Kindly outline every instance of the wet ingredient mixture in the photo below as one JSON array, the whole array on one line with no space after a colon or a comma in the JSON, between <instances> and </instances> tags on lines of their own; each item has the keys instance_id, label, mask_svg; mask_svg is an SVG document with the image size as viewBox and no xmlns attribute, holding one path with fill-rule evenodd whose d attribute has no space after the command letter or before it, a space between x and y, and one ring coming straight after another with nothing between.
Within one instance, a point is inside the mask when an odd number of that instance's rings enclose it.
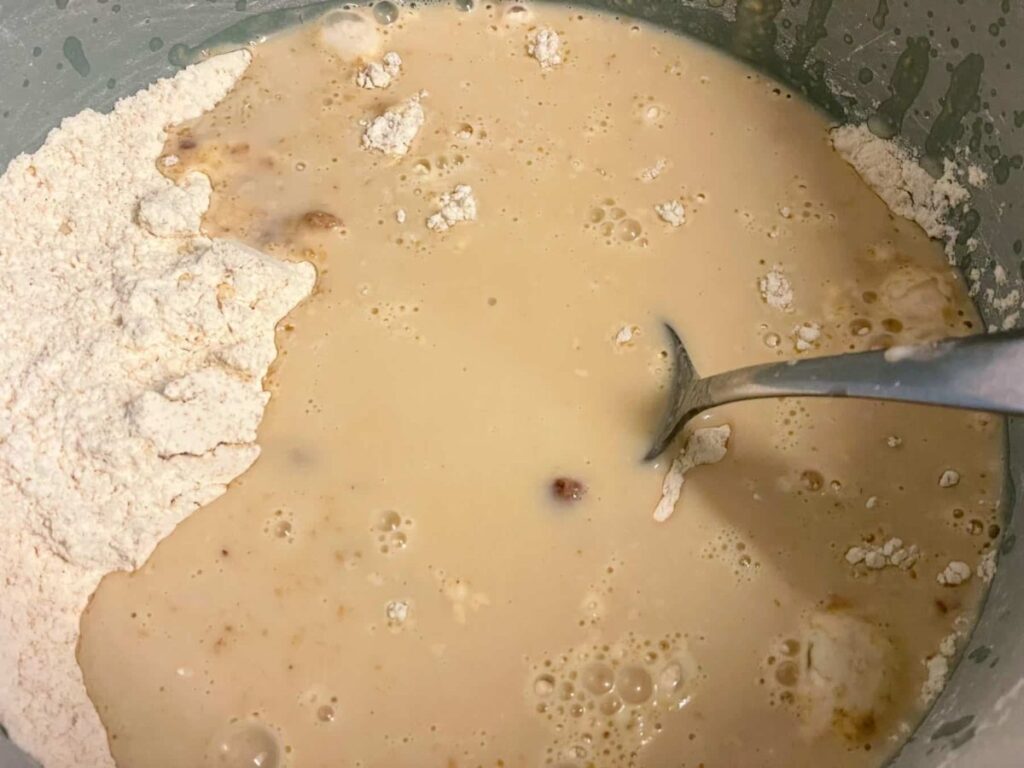
<instances>
[{"instance_id":1,"label":"wet ingredient mixture","mask_svg":"<svg viewBox=\"0 0 1024 768\"><path fill-rule=\"evenodd\" d=\"M318 267L317 288L280 327L260 459L226 494L182 523L139 571L108 576L84 616L78 658L119 767L318 766L877 766L895 749L942 685L992 573L1001 483L1001 427L991 416L864 402L794 400L740 404L709 414L658 464L639 463L666 395L670 364L660 321L673 322L701 373L790 357L883 347L979 330L960 277L916 224L896 217L833 150L824 118L781 87L704 47L626 20L565 7L484 6L412 8L382 19L343 12L257 47L246 75L218 108L175 129L158 166L180 185L200 171L213 181L206 233Z\"/></svg>"}]
</instances>

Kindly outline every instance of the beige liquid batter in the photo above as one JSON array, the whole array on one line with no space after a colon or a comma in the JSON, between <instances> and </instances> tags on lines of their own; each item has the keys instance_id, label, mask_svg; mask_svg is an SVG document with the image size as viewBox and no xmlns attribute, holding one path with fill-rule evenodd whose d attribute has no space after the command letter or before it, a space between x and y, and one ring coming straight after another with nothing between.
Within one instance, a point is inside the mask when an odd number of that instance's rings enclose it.
<instances>
[{"instance_id":1,"label":"beige liquid batter","mask_svg":"<svg viewBox=\"0 0 1024 768\"><path fill-rule=\"evenodd\" d=\"M973 620L984 587L979 577L952 588L935 579L951 559L975 566L997 536L1002 434L998 420L973 414L855 401L765 401L720 409L702 422L733 426L726 460L690 473L674 516L660 525L651 518L671 456L649 466L639 462L664 403L669 365L660 321L676 325L702 374L796 355L791 334L802 321L820 323L824 334L809 354L832 353L967 332L979 322L958 278L917 226L895 218L830 148L824 118L783 88L706 48L652 28L555 5L520 13L486 5L466 14L441 6L408 10L378 34L404 60L402 75L384 91L356 88L358 62L329 48L313 26L258 46L250 72L222 105L173 137L166 151L182 158L169 175L202 169L216 182L206 230L319 266L319 289L281 328L259 462L220 499L184 522L138 573L108 576L84 616L79 658L120 768L214 766L407 768L490 766L878 766L920 715L925 663L959 619ZM362 121L423 90L426 121L406 158L387 158L360 148ZM914 568L868 569L845 560L849 547L894 536L921 549ZM473 186L479 218L436 234L424 222L457 183ZM527 41L540 24L556 28L563 40L563 64L546 70L527 54ZM762 301L757 280L777 263L793 281L792 312ZM687 207L682 227L662 222L653 206L676 198ZM553 498L555 478L576 479L588 488L578 502ZM343 222L323 229L303 222L309 212L329 213ZM947 469L959 472L958 485L939 487ZM637 329L627 344L615 339L623 327ZM665 160L656 179L641 175Z\"/></svg>"}]
</instances>

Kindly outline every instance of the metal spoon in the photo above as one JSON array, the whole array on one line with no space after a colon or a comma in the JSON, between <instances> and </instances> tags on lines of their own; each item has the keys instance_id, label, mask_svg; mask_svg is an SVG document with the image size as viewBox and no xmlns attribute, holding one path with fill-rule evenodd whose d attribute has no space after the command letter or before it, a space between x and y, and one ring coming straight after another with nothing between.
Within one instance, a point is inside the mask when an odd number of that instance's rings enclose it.
<instances>
[{"instance_id":1,"label":"metal spoon","mask_svg":"<svg viewBox=\"0 0 1024 768\"><path fill-rule=\"evenodd\" d=\"M666 324L674 349L675 368L669 406L645 460L652 460L661 454L686 423L702 411L736 401L785 397L846 397L918 403L1018 415L1024 414L1024 331L1020 330L948 339L916 346L897 346L885 350L811 358L748 367L700 379L677 332Z\"/></svg>"}]
</instances>

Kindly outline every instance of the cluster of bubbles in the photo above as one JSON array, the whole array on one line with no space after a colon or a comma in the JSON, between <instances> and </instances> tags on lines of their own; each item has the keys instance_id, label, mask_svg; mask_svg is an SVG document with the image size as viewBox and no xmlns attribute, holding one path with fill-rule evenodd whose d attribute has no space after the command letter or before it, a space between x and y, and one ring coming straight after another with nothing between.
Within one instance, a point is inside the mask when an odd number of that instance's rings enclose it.
<instances>
[{"instance_id":1,"label":"cluster of bubbles","mask_svg":"<svg viewBox=\"0 0 1024 768\"><path fill-rule=\"evenodd\" d=\"M202 768L280 768L288 763L287 755L293 748L283 743L282 735L277 728L267 723L260 712L252 712L248 716L231 718L227 724L215 734L205 752ZM318 725L327 726L334 722L338 716L338 697L326 695L319 691L311 690L303 696L302 701Z\"/></svg>"},{"instance_id":2,"label":"cluster of bubbles","mask_svg":"<svg viewBox=\"0 0 1024 768\"><path fill-rule=\"evenodd\" d=\"M454 130L455 139L465 142L473 141L480 142L486 141L489 135L485 127L479 124L484 121L482 116L477 119L477 124L468 121L460 123ZM461 155L456 155L454 159L460 163L465 161Z\"/></svg>"},{"instance_id":3,"label":"cluster of bubbles","mask_svg":"<svg viewBox=\"0 0 1024 768\"><path fill-rule=\"evenodd\" d=\"M662 347L652 354L648 362L648 370L658 383L659 390L664 390L669 382L671 374L674 368L674 361L669 351Z\"/></svg>"},{"instance_id":4,"label":"cluster of bubbles","mask_svg":"<svg viewBox=\"0 0 1024 768\"><path fill-rule=\"evenodd\" d=\"M385 555L401 552L408 546L409 538L409 530L413 524L412 520L391 509L377 513L374 517L370 530L375 537L378 550Z\"/></svg>"},{"instance_id":5,"label":"cluster of bubbles","mask_svg":"<svg viewBox=\"0 0 1024 768\"><path fill-rule=\"evenodd\" d=\"M762 565L736 530L729 527L722 527L715 536L702 547L701 557L708 560L718 560L730 567L735 578L740 581L752 581L760 572Z\"/></svg>"},{"instance_id":6,"label":"cluster of bubbles","mask_svg":"<svg viewBox=\"0 0 1024 768\"><path fill-rule=\"evenodd\" d=\"M593 136L597 134L609 134L614 122L609 110L604 105L593 107L588 113L583 128L584 135L589 136ZM612 107L612 102L607 102L607 107Z\"/></svg>"},{"instance_id":7,"label":"cluster of bubbles","mask_svg":"<svg viewBox=\"0 0 1024 768\"><path fill-rule=\"evenodd\" d=\"M800 442L800 438L806 434L806 430L813 426L813 420L809 411L801 400L786 399L778 402L773 420L774 427L773 440L775 449L781 451L794 449Z\"/></svg>"},{"instance_id":8,"label":"cluster of bubbles","mask_svg":"<svg viewBox=\"0 0 1024 768\"><path fill-rule=\"evenodd\" d=\"M289 510L282 508L278 508L273 513L270 518L265 521L263 528L264 533L283 542L292 543L295 533L293 519L293 515Z\"/></svg>"},{"instance_id":9,"label":"cluster of bubbles","mask_svg":"<svg viewBox=\"0 0 1024 768\"><path fill-rule=\"evenodd\" d=\"M791 494L806 505L816 501L819 505L824 502L825 506L818 509L830 509L836 513L844 508L844 503L848 503L857 496L851 496L843 481L834 477L828 477L816 467L804 465L804 468L795 468L778 479L778 489ZM793 445L798 444L798 434L794 429L794 434L790 436Z\"/></svg>"},{"instance_id":10,"label":"cluster of bubbles","mask_svg":"<svg viewBox=\"0 0 1024 768\"><path fill-rule=\"evenodd\" d=\"M797 224L810 224L814 223L833 224L839 220L835 213L825 209L824 204L807 200L800 205L779 204L774 215L760 217L748 210L735 208L734 212L745 229L762 235L771 240L785 239L790 233L790 227Z\"/></svg>"},{"instance_id":11,"label":"cluster of bubbles","mask_svg":"<svg viewBox=\"0 0 1024 768\"><path fill-rule=\"evenodd\" d=\"M998 538L1001 532L1001 526L996 522L998 515L996 509L989 512L983 519L976 514L970 515L961 507L956 507L951 510L951 519L950 526L955 530L961 530L970 536L979 537L994 541Z\"/></svg>"},{"instance_id":12,"label":"cluster of bubbles","mask_svg":"<svg viewBox=\"0 0 1024 768\"><path fill-rule=\"evenodd\" d=\"M547 721L552 734L544 764L560 768L616 766L624 764L663 729L665 714L682 708L691 700L698 676L698 668L680 633L668 635L657 641L641 638L631 633L614 645L586 645L574 648L562 655L545 659L532 667L528 696L537 714Z\"/></svg>"},{"instance_id":13,"label":"cluster of bubbles","mask_svg":"<svg viewBox=\"0 0 1024 768\"><path fill-rule=\"evenodd\" d=\"M605 618L607 611L607 598L613 594L615 576L622 565L622 561L614 555L608 562L600 578L589 586L580 605L581 616L579 622L579 627L596 626Z\"/></svg>"},{"instance_id":14,"label":"cluster of bubbles","mask_svg":"<svg viewBox=\"0 0 1024 768\"><path fill-rule=\"evenodd\" d=\"M305 709L309 712L317 724L326 725L333 723L338 716L338 697L327 693L321 686L315 686L305 692L300 700Z\"/></svg>"},{"instance_id":15,"label":"cluster of bubbles","mask_svg":"<svg viewBox=\"0 0 1024 768\"><path fill-rule=\"evenodd\" d=\"M905 329L904 321L895 316L884 297L874 290L867 289L859 292L857 296L838 308L836 328L845 339L847 351L858 351L872 349L884 349L892 346L898 342L898 338Z\"/></svg>"},{"instance_id":16,"label":"cluster of bubbles","mask_svg":"<svg viewBox=\"0 0 1024 768\"><path fill-rule=\"evenodd\" d=\"M788 637L777 641L763 663L764 675L761 682L767 686L769 703L772 707L793 705L796 701L795 689L800 681L801 672L800 657L803 645L799 639Z\"/></svg>"},{"instance_id":17,"label":"cluster of bubbles","mask_svg":"<svg viewBox=\"0 0 1024 768\"><path fill-rule=\"evenodd\" d=\"M367 310L368 319L379 324L389 331L400 337L413 339L420 342L422 338L417 330L408 320L410 316L420 312L419 304L406 302L383 302L379 301L370 305Z\"/></svg>"},{"instance_id":18,"label":"cluster of bubbles","mask_svg":"<svg viewBox=\"0 0 1024 768\"><path fill-rule=\"evenodd\" d=\"M402 181L417 180L428 178L444 178L454 175L467 161L466 156L458 152L450 154L441 152L431 157L422 157L416 160L412 167L412 175L405 175ZM458 137L473 136L473 127L467 123L460 126Z\"/></svg>"},{"instance_id":19,"label":"cluster of bubbles","mask_svg":"<svg viewBox=\"0 0 1024 768\"><path fill-rule=\"evenodd\" d=\"M648 239L644 236L642 225L635 219L627 215L626 210L618 206L613 198L606 198L589 210L584 228L589 230L593 230L603 237L607 245L611 245L617 242L624 243L633 243L643 246L648 245Z\"/></svg>"}]
</instances>

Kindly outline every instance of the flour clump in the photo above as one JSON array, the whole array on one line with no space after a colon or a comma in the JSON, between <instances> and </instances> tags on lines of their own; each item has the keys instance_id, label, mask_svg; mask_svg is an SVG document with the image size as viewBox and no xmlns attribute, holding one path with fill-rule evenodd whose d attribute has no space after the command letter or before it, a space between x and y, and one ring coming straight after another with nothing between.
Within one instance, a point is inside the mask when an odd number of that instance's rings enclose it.
<instances>
[{"instance_id":1,"label":"flour clump","mask_svg":"<svg viewBox=\"0 0 1024 768\"><path fill-rule=\"evenodd\" d=\"M775 265L765 276L759 279L758 285L762 298L770 307L783 311L789 311L792 307L794 293L790 282L780 265Z\"/></svg>"},{"instance_id":2,"label":"flour clump","mask_svg":"<svg viewBox=\"0 0 1024 768\"><path fill-rule=\"evenodd\" d=\"M921 166L910 152L896 142L876 137L866 125L846 125L833 129L831 135L833 146L853 167L893 212L919 224L929 236L947 242L947 253L959 233L948 221L954 210L966 201L969 195L967 189L957 181L956 165L947 159L942 177L935 179Z\"/></svg>"},{"instance_id":3,"label":"flour clump","mask_svg":"<svg viewBox=\"0 0 1024 768\"><path fill-rule=\"evenodd\" d=\"M362 138L362 145L365 149L393 156L403 156L408 153L412 143L425 121L425 115L418 96L406 100L391 108L372 120L365 128Z\"/></svg>"},{"instance_id":4,"label":"flour clump","mask_svg":"<svg viewBox=\"0 0 1024 768\"><path fill-rule=\"evenodd\" d=\"M537 60L543 70L549 69L562 63L562 59L560 51L561 41L556 31L548 27L542 27L535 32L532 38L528 41L527 48L528 53Z\"/></svg>"},{"instance_id":5,"label":"flour clump","mask_svg":"<svg viewBox=\"0 0 1024 768\"><path fill-rule=\"evenodd\" d=\"M88 110L63 122L36 153L14 158L0 182L0 292L6 312L0 317L0 542L0 576L7 588L0 610L0 719L15 741L49 768L112 766L106 735L87 695L75 657L81 611L105 573L138 567L180 520L215 498L258 457L255 431L268 397L261 382L275 355L274 325L312 290L316 272L310 264L281 262L232 242L206 239L198 231L210 197L210 179L197 172L175 185L156 170L169 125L195 118L221 100L249 65L249 53L239 52L207 60L118 103L106 116Z\"/></svg>"},{"instance_id":6,"label":"flour clump","mask_svg":"<svg viewBox=\"0 0 1024 768\"><path fill-rule=\"evenodd\" d=\"M680 497L686 473L699 466L718 463L724 459L731 434L731 427L727 425L717 427L696 429L689 438L679 456L674 460L663 482L662 497L653 513L655 521L664 522L670 518Z\"/></svg>"},{"instance_id":7,"label":"flour clump","mask_svg":"<svg viewBox=\"0 0 1024 768\"><path fill-rule=\"evenodd\" d=\"M794 343L794 349L798 352L807 352L814 348L818 343L822 335L822 330L820 324L810 321L799 324L793 329L792 336Z\"/></svg>"},{"instance_id":8,"label":"flour clump","mask_svg":"<svg viewBox=\"0 0 1024 768\"><path fill-rule=\"evenodd\" d=\"M399 75L401 71L402 61L398 53L393 51L386 52L380 62L370 62L363 66L356 74L356 84L360 87L366 89L374 89L387 88Z\"/></svg>"},{"instance_id":9,"label":"flour clump","mask_svg":"<svg viewBox=\"0 0 1024 768\"><path fill-rule=\"evenodd\" d=\"M685 223L686 218L684 206L678 200L672 200L655 206L656 212L660 218L674 228L678 227Z\"/></svg>"},{"instance_id":10,"label":"flour clump","mask_svg":"<svg viewBox=\"0 0 1024 768\"><path fill-rule=\"evenodd\" d=\"M920 556L920 549L915 545L904 546L903 540L897 537L893 537L878 545L867 543L851 547L847 551L844 557L849 564L854 566L862 564L869 570L879 570L890 566L904 570L908 570L916 563Z\"/></svg>"},{"instance_id":11,"label":"flour clump","mask_svg":"<svg viewBox=\"0 0 1024 768\"><path fill-rule=\"evenodd\" d=\"M941 572L936 577L936 581L943 586L954 587L962 584L969 580L972 574L972 570L968 564L961 561L953 561L949 562Z\"/></svg>"},{"instance_id":12,"label":"flour clump","mask_svg":"<svg viewBox=\"0 0 1024 768\"><path fill-rule=\"evenodd\" d=\"M428 229L438 232L443 232L458 223L475 220L477 216L477 203L471 187L467 185L457 185L452 192L441 195L439 211L431 215L426 222Z\"/></svg>"}]
</instances>

